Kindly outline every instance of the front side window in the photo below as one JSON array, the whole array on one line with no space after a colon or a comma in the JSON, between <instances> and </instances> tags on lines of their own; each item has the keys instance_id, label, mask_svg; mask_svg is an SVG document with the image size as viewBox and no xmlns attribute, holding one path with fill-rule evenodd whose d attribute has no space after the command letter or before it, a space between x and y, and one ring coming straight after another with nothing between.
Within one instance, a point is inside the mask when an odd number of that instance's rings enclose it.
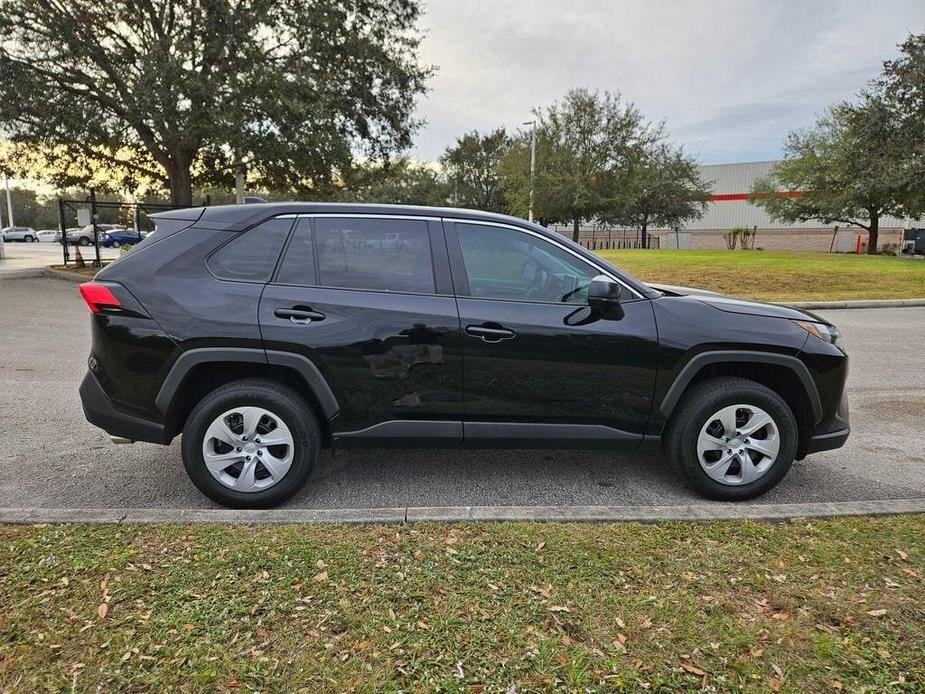
<instances>
[{"instance_id":1,"label":"front side window","mask_svg":"<svg viewBox=\"0 0 925 694\"><path fill-rule=\"evenodd\" d=\"M265 282L269 280L284 242L293 222L292 218L272 218L240 234L212 255L207 262L210 271L218 278L238 281Z\"/></svg>"},{"instance_id":2,"label":"front side window","mask_svg":"<svg viewBox=\"0 0 925 694\"><path fill-rule=\"evenodd\" d=\"M435 286L428 227L427 222L422 220L369 218L322 218L315 218L315 250L318 268L318 284L324 287L434 294Z\"/></svg>"},{"instance_id":3,"label":"front side window","mask_svg":"<svg viewBox=\"0 0 925 694\"><path fill-rule=\"evenodd\" d=\"M530 234L502 227L457 222L456 226L472 297L478 298L577 304L586 304L588 286L593 278L600 273L597 269L555 245Z\"/></svg>"}]
</instances>

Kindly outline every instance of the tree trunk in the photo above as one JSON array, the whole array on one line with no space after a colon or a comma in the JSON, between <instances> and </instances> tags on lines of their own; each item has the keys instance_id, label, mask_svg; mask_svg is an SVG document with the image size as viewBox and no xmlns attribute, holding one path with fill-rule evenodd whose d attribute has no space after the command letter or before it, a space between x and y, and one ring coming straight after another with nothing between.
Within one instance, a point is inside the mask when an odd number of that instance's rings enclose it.
<instances>
[{"instance_id":1,"label":"tree trunk","mask_svg":"<svg viewBox=\"0 0 925 694\"><path fill-rule=\"evenodd\" d=\"M647 222L643 221L641 225L641 242L642 248L648 248Z\"/></svg>"},{"instance_id":2,"label":"tree trunk","mask_svg":"<svg viewBox=\"0 0 925 694\"><path fill-rule=\"evenodd\" d=\"M870 214L870 223L869 228L867 254L876 254L878 250L879 213L871 211Z\"/></svg>"},{"instance_id":3,"label":"tree trunk","mask_svg":"<svg viewBox=\"0 0 925 694\"><path fill-rule=\"evenodd\" d=\"M190 166L188 160L183 157L172 157L167 167L169 190L170 188L171 204L179 206L188 206L192 205L192 190L190 170Z\"/></svg>"},{"instance_id":4,"label":"tree trunk","mask_svg":"<svg viewBox=\"0 0 925 694\"><path fill-rule=\"evenodd\" d=\"M572 240L577 243L579 242L580 230L580 218L576 213L573 217L573 233Z\"/></svg>"}]
</instances>

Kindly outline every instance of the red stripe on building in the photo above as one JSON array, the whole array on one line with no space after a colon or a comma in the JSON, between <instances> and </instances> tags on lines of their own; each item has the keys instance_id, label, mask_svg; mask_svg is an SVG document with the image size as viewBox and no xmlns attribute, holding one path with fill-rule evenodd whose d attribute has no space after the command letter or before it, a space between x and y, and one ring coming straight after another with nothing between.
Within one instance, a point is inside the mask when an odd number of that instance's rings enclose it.
<instances>
[{"instance_id":1,"label":"red stripe on building","mask_svg":"<svg viewBox=\"0 0 925 694\"><path fill-rule=\"evenodd\" d=\"M748 193L728 193L724 194L714 194L709 197L709 200L714 202L723 201L733 201L748 200L752 194ZM794 198L803 196L803 191L783 191L776 194L779 197L783 197ZM769 194L756 194L755 197L765 197Z\"/></svg>"}]
</instances>

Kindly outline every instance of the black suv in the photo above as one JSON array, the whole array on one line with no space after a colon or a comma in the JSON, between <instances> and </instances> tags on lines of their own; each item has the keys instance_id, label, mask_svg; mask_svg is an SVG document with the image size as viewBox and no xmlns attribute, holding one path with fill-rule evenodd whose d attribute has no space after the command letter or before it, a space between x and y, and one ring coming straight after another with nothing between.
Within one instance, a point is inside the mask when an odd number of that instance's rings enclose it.
<instances>
[{"instance_id":1,"label":"black suv","mask_svg":"<svg viewBox=\"0 0 925 694\"><path fill-rule=\"evenodd\" d=\"M195 485L216 502L235 507L268 507L290 498L306 481L321 447L463 447L664 449L677 471L701 494L716 499L750 499L776 486L797 457L843 445L849 433L844 387L848 362L834 326L801 310L683 289L646 285L560 235L519 219L469 210L348 204L288 203L197 208L156 215L157 230L81 288L92 315L92 354L80 392L87 419L117 440L168 443L181 432L184 466Z\"/></svg>"}]
</instances>

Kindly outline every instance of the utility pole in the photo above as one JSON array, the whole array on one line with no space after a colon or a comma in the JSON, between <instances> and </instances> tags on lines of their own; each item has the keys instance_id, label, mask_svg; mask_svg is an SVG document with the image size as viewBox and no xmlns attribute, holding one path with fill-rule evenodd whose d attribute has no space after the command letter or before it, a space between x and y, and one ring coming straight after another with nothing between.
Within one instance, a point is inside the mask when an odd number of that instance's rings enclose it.
<instances>
[{"instance_id":1,"label":"utility pole","mask_svg":"<svg viewBox=\"0 0 925 694\"><path fill-rule=\"evenodd\" d=\"M533 222L534 216L534 199L535 177L536 153L536 120L524 122L523 125L532 125L531 140L530 173L529 208L528 209L528 221Z\"/></svg>"}]
</instances>

